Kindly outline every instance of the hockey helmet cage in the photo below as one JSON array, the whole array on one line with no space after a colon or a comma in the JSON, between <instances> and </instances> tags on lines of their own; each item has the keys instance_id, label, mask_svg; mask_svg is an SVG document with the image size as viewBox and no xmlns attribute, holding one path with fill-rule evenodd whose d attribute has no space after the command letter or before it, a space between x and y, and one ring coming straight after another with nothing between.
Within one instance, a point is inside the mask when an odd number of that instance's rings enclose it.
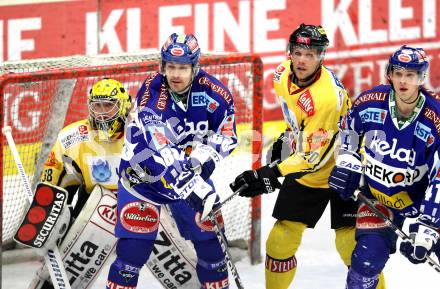
<instances>
[{"instance_id":1,"label":"hockey helmet cage","mask_svg":"<svg viewBox=\"0 0 440 289\"><path fill-rule=\"evenodd\" d=\"M396 51L390 56L386 72L387 72L387 76L395 69L405 69L417 71L422 80L425 76L429 65L425 51L421 48L416 48L405 45L403 45Z\"/></svg>"},{"instance_id":2,"label":"hockey helmet cage","mask_svg":"<svg viewBox=\"0 0 440 289\"><path fill-rule=\"evenodd\" d=\"M197 39L193 34L180 34L172 33L168 38L164 44L161 49L161 72L164 73L165 62L172 62L184 64L191 64L193 68L194 75L198 74L199 66L199 59L201 54Z\"/></svg>"},{"instance_id":3,"label":"hockey helmet cage","mask_svg":"<svg viewBox=\"0 0 440 289\"><path fill-rule=\"evenodd\" d=\"M307 25L303 23L296 29L292 32L289 38L289 43L287 48L287 52L291 55L293 47L300 47L310 49L317 49L318 53L322 56L326 49L329 44L329 39L328 41L327 35L323 27L319 25L318 26L314 25Z\"/></svg>"},{"instance_id":4,"label":"hockey helmet cage","mask_svg":"<svg viewBox=\"0 0 440 289\"><path fill-rule=\"evenodd\" d=\"M99 139L102 140L110 140L115 133L122 130L131 106L131 99L124 87L119 81L113 79L105 78L93 84L88 96L89 121L92 127L98 131Z\"/></svg>"}]
</instances>

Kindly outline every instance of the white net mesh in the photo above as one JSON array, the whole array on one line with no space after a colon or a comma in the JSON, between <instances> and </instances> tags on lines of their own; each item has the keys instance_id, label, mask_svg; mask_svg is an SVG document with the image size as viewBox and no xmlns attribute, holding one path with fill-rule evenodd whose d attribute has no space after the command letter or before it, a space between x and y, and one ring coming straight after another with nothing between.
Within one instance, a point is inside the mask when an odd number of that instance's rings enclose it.
<instances>
[{"instance_id":1,"label":"white net mesh","mask_svg":"<svg viewBox=\"0 0 440 289\"><path fill-rule=\"evenodd\" d=\"M131 95L135 95L139 86L149 73L157 70L158 54L137 54L135 55L103 56L89 57L85 56L4 63L0 66L0 86L3 90L5 107L3 122L12 126L14 138L27 174L34 185L39 178L42 166L51 148L60 129L67 124L87 117L86 96L91 86L102 77L114 78L122 82ZM256 130L261 135L261 115L255 114L255 110L261 107L261 102L255 102L254 90L255 74L254 65L248 57L232 61L230 56L202 57L202 68L219 79L228 86L234 96L239 142L238 148L216 170L213 177L217 190L223 199L230 195L229 183L241 172L252 167L252 162L261 158L252 152L252 137ZM2 239L4 244L11 239L20 222L27 203L26 196L8 147L4 144L2 157L3 177L3 223ZM226 233L229 240L249 240L251 232L251 206L249 200L237 197L224 207L223 212L226 228ZM33 72L28 78L19 79L24 72ZM259 122L259 128L253 127Z\"/></svg>"}]
</instances>

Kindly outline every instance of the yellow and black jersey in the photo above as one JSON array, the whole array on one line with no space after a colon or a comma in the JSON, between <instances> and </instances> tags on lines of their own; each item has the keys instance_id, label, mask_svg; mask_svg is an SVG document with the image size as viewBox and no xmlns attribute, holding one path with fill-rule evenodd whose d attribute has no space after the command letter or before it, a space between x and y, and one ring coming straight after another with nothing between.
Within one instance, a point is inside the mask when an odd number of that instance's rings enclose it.
<instances>
[{"instance_id":1,"label":"yellow and black jersey","mask_svg":"<svg viewBox=\"0 0 440 289\"><path fill-rule=\"evenodd\" d=\"M285 121L292 131L295 152L288 158L278 165L281 175L296 174L298 182L306 186L318 188L328 188L328 177L335 163L334 153L338 134L338 123L342 116L346 114L350 104L347 92L333 72L322 65L315 79L309 86L300 88L292 82L291 60L287 60L279 65L274 73L274 89L281 106Z\"/></svg>"},{"instance_id":2,"label":"yellow and black jersey","mask_svg":"<svg viewBox=\"0 0 440 289\"><path fill-rule=\"evenodd\" d=\"M116 190L118 179L117 169L119 166L123 142L123 138L122 133L116 134L111 141L98 141L98 135L96 131L91 128L87 119L70 124L62 129L58 136L57 140L46 161L41 179L41 181L50 183L65 188L74 186L84 185L89 194L97 183L110 190Z\"/></svg>"}]
</instances>

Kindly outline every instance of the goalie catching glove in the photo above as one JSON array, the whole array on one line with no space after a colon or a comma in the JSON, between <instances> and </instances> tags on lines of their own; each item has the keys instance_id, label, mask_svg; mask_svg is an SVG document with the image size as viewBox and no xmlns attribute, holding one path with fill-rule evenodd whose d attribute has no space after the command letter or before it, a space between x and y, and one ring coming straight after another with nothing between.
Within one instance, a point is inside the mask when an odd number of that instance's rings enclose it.
<instances>
[{"instance_id":1,"label":"goalie catching glove","mask_svg":"<svg viewBox=\"0 0 440 289\"><path fill-rule=\"evenodd\" d=\"M358 189L363 171L363 166L360 159L357 155L343 154L339 155L336 161L336 165L333 169L330 175L329 180L329 187L338 193L343 200L349 200L353 196L355 191Z\"/></svg>"},{"instance_id":2,"label":"goalie catching glove","mask_svg":"<svg viewBox=\"0 0 440 289\"><path fill-rule=\"evenodd\" d=\"M239 195L243 197L254 197L264 193L272 193L277 189L281 187L281 183L278 181L278 177L281 177L281 174L278 169L277 165L267 165L255 170L248 170L237 176L234 182L230 184L230 188L235 192L240 189Z\"/></svg>"},{"instance_id":3,"label":"goalie catching glove","mask_svg":"<svg viewBox=\"0 0 440 289\"><path fill-rule=\"evenodd\" d=\"M400 244L400 250L403 255L411 262L415 264L422 263L426 261L426 257L431 253L432 249L438 240L439 239L439 235L438 231L434 228L430 226L419 220L415 223L410 225L409 228L410 237L414 242L405 241Z\"/></svg>"}]
</instances>

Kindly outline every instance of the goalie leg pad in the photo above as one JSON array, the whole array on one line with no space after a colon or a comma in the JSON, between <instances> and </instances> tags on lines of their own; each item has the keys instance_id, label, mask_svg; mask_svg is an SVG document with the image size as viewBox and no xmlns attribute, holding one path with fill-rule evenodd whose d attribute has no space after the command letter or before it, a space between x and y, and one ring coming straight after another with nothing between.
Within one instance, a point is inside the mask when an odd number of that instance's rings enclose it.
<instances>
[{"instance_id":1,"label":"goalie leg pad","mask_svg":"<svg viewBox=\"0 0 440 289\"><path fill-rule=\"evenodd\" d=\"M212 288L225 289L229 288L228 271L223 252L217 239L210 239L212 240L198 241L193 241L194 246L198 259L196 267L197 275L201 284L202 284L202 288Z\"/></svg>"},{"instance_id":2,"label":"goalie leg pad","mask_svg":"<svg viewBox=\"0 0 440 289\"><path fill-rule=\"evenodd\" d=\"M296 270L296 262L295 253L300 245L303 233L306 227L303 223L284 220L282 221L278 220L273 227L266 242L266 252L267 252L265 273L266 279L266 288L271 289L287 289L295 276Z\"/></svg>"},{"instance_id":3,"label":"goalie leg pad","mask_svg":"<svg viewBox=\"0 0 440 289\"><path fill-rule=\"evenodd\" d=\"M113 193L99 186L96 186L89 197L87 202L67 233L59 249L68 278L72 289L79 289L90 288L114 249L116 244L116 239L113 232L116 219L115 206L116 208L116 199ZM37 275L36 279L49 279L48 274L46 269L42 269ZM32 284L37 283L28 289L40 288L39 282L33 282ZM51 284L48 288L53 288Z\"/></svg>"},{"instance_id":4,"label":"goalie leg pad","mask_svg":"<svg viewBox=\"0 0 440 289\"><path fill-rule=\"evenodd\" d=\"M152 250L154 242L153 240L137 239L127 239L123 238L118 240L116 251L117 257L115 261L112 264L109 271L107 285L106 289L127 288L134 289L137 285L140 269L146 262Z\"/></svg>"}]
</instances>

